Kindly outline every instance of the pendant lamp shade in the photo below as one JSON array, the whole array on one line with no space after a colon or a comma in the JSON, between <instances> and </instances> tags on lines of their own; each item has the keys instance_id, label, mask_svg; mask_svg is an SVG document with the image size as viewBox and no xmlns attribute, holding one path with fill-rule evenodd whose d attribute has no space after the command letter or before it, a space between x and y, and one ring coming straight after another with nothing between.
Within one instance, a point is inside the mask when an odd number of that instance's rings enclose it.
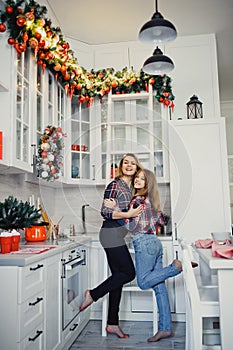
<instances>
[{"instance_id":1,"label":"pendant lamp shade","mask_svg":"<svg viewBox=\"0 0 233 350\"><path fill-rule=\"evenodd\" d=\"M162 51L157 46L153 53L153 55L146 60L142 68L143 71L148 74L153 75L164 74L169 72L174 69L174 65L171 59L167 56L163 55Z\"/></svg>"},{"instance_id":2,"label":"pendant lamp shade","mask_svg":"<svg viewBox=\"0 0 233 350\"><path fill-rule=\"evenodd\" d=\"M156 1L156 11L152 17L150 21L149 21L143 25L139 33L139 40L142 42L147 44L152 43L156 44L157 43L162 43L174 40L176 38L177 34L175 26L169 21L163 18L163 16L158 12L157 5L157 0Z\"/></svg>"}]
</instances>

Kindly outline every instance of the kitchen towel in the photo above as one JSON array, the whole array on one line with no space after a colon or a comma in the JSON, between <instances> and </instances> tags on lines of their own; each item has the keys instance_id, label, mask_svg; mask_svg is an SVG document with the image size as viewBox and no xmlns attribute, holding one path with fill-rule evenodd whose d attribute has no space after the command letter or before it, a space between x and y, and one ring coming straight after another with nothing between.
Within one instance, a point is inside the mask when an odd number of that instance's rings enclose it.
<instances>
[{"instance_id":1,"label":"kitchen towel","mask_svg":"<svg viewBox=\"0 0 233 350\"><path fill-rule=\"evenodd\" d=\"M207 249L211 248L212 250L212 256L214 257L218 257L230 259L233 259L233 247L232 245L228 245L232 242L228 240L225 240L221 246L218 242L211 239L201 239L203 240L199 240L195 241L195 247L198 248L203 248Z\"/></svg>"}]
</instances>

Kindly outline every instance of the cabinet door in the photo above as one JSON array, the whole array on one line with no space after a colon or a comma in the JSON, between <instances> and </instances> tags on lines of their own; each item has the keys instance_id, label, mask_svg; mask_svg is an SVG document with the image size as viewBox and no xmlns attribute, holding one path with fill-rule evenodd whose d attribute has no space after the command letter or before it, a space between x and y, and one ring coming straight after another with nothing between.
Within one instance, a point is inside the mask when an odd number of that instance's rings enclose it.
<instances>
[{"instance_id":1,"label":"cabinet door","mask_svg":"<svg viewBox=\"0 0 233 350\"><path fill-rule=\"evenodd\" d=\"M61 344L61 297L61 262L61 258L60 253L46 260L45 283L45 301L46 305L45 312L45 327L46 331L45 344L45 349L49 349L54 350L59 348Z\"/></svg>"},{"instance_id":2,"label":"cabinet door","mask_svg":"<svg viewBox=\"0 0 233 350\"><path fill-rule=\"evenodd\" d=\"M192 242L198 239L210 237L211 232L221 231L231 232L231 220L228 177L228 173L225 126L223 117L218 120L213 121L197 120L191 120L171 122L169 129L170 164L171 180L171 207L173 222L177 229L177 238L184 238Z\"/></svg>"},{"instance_id":3,"label":"cabinet door","mask_svg":"<svg viewBox=\"0 0 233 350\"><path fill-rule=\"evenodd\" d=\"M25 51L27 52L21 54L17 54L16 77L16 88L17 86L16 94L15 125L14 152L15 164L19 166L24 166L27 170L27 165L30 166L31 162L31 147L28 146L31 144L32 127L32 123L34 112L32 109L32 91L34 87L31 74L32 64L31 55L29 51Z\"/></svg>"},{"instance_id":4,"label":"cabinet door","mask_svg":"<svg viewBox=\"0 0 233 350\"><path fill-rule=\"evenodd\" d=\"M123 155L128 152L135 153L144 167L155 171L158 181L163 181L168 178L167 164L168 164L166 152L167 152L167 120L165 119L166 113L162 110L161 105L155 98L152 91L147 93L120 95L109 95L108 119L106 125L106 135L107 140L106 147L106 177L108 180L116 175L116 169Z\"/></svg>"}]
</instances>

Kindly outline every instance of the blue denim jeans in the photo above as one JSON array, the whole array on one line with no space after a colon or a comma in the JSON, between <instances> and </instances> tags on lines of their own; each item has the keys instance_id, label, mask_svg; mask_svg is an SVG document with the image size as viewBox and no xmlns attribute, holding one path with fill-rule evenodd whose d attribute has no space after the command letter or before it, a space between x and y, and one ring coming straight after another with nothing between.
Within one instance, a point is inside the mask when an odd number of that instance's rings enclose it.
<instances>
[{"instance_id":1,"label":"blue denim jeans","mask_svg":"<svg viewBox=\"0 0 233 350\"><path fill-rule=\"evenodd\" d=\"M165 284L165 280L170 277L176 276L180 273L173 262L169 266L163 267L163 261L162 263L163 253L163 248L161 243L155 234L145 234L137 233L133 238L133 242L135 253L136 272L138 285L141 289L147 289L152 288L155 293L159 315L159 330L172 331L172 323L169 299L167 289Z\"/></svg>"}]
</instances>

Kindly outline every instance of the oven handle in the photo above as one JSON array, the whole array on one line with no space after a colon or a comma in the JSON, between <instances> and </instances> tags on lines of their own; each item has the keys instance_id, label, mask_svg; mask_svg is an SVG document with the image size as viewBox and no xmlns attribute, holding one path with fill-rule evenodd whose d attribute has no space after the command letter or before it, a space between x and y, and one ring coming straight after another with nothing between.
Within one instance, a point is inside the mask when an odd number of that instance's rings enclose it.
<instances>
[{"instance_id":1,"label":"oven handle","mask_svg":"<svg viewBox=\"0 0 233 350\"><path fill-rule=\"evenodd\" d=\"M80 259L76 259L71 265L70 263L64 264L65 266L65 270L68 271L74 270L76 268L80 265L84 265L82 264L86 261L85 260L84 258L78 258Z\"/></svg>"}]
</instances>

